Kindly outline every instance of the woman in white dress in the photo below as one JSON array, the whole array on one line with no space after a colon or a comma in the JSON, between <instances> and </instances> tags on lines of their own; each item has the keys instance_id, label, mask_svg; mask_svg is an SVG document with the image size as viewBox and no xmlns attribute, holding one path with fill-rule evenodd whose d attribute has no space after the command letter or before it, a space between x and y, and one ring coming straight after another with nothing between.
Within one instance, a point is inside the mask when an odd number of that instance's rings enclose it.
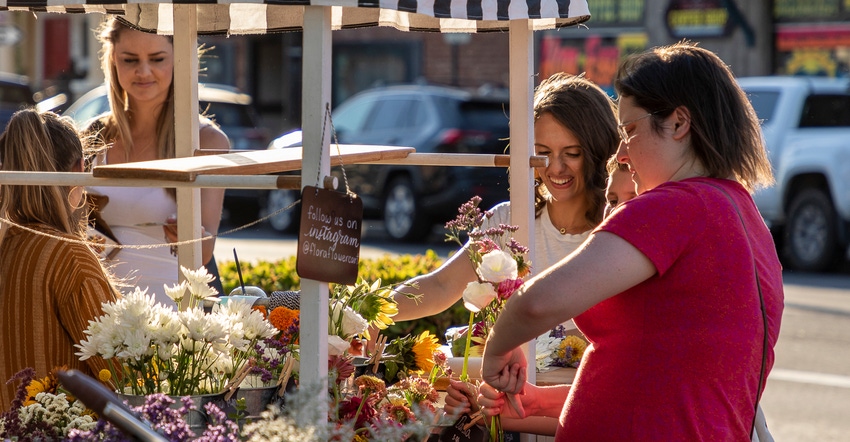
<instances>
[{"instance_id":1,"label":"woman in white dress","mask_svg":"<svg viewBox=\"0 0 850 442\"><path fill-rule=\"evenodd\" d=\"M110 17L100 29L99 37L103 45L101 56L111 111L99 117L89 129L107 147L93 160L93 164L115 164L171 158L175 157L173 81L174 56L172 37L146 33L135 29L116 17ZM100 214L122 245L162 244L177 241L175 218L177 212L174 189L130 187L91 187L89 192L109 197ZM157 301L174 306L165 293L162 286L177 283L179 270L176 258L169 247L136 249L124 248L109 262L115 275L131 287L138 286L156 294ZM219 228L224 194L224 189L201 189L201 223L205 234L215 234ZM209 119L200 116L199 145L205 149L229 149L230 143L225 134ZM214 238L203 242L203 262L211 262L214 248Z\"/></svg>"},{"instance_id":2,"label":"woman in white dress","mask_svg":"<svg viewBox=\"0 0 850 442\"><path fill-rule=\"evenodd\" d=\"M606 199L607 160L615 153L619 142L615 105L602 89L584 77L558 73L543 81L536 89L534 100L534 124L535 154L548 157L548 166L535 169L535 202L534 243L529 246L535 253L532 265L532 274L536 274L576 250L588 236L590 231L601 222ZM478 278L465 250L460 250L433 272L411 279L408 285L399 286L398 291L420 295L414 299L397 292L398 312L393 320L402 321L434 315L447 309L460 299L467 284ZM493 216L485 221L482 229L510 223L510 202L504 202L491 209Z\"/></svg>"}]
</instances>

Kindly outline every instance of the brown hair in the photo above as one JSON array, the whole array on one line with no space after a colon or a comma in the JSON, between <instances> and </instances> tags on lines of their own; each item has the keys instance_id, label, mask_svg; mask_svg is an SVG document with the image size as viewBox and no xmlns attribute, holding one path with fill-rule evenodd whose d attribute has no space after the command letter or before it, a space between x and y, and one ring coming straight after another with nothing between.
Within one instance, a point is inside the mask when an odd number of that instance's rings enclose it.
<instances>
[{"instance_id":1,"label":"brown hair","mask_svg":"<svg viewBox=\"0 0 850 442\"><path fill-rule=\"evenodd\" d=\"M2 170L12 171L68 172L81 163L84 147L72 119L65 117L61 117L51 112L40 113L34 109L25 109L15 113L0 138L0 161L2 161ZM80 237L84 236L84 221L83 210L72 206L69 201L70 187L57 185L45 186L3 184L0 188L0 215L15 223L39 223L51 226L62 232Z\"/></svg>"},{"instance_id":2,"label":"brown hair","mask_svg":"<svg viewBox=\"0 0 850 442\"><path fill-rule=\"evenodd\" d=\"M758 186L773 184L773 177L756 114L745 94L737 84L731 71L716 54L685 41L668 46L660 47L628 58L621 66L614 84L620 97L631 97L639 107L655 114L651 117L653 130L658 134L661 130L660 121L681 106L687 108L690 114L691 147L695 156L701 163L709 177L720 178L733 177L751 192Z\"/></svg>"},{"instance_id":3,"label":"brown hair","mask_svg":"<svg viewBox=\"0 0 850 442\"><path fill-rule=\"evenodd\" d=\"M549 114L576 136L581 146L584 160L582 173L587 191L585 195L588 207L585 216L588 222L595 226L602 220L602 209L605 204L605 192L607 175L606 162L616 151L619 144L615 105L611 98L597 85L581 76L577 76L564 73L556 73L545 80L536 88L534 99L534 121L544 114ZM535 212L538 217L549 198L548 190L539 178L535 178Z\"/></svg>"}]
</instances>

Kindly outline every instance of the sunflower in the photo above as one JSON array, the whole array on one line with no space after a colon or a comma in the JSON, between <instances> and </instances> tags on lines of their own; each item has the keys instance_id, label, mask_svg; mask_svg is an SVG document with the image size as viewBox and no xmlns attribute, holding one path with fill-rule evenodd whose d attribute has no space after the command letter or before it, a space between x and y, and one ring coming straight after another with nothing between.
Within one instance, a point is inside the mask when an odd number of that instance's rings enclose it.
<instances>
[{"instance_id":1,"label":"sunflower","mask_svg":"<svg viewBox=\"0 0 850 442\"><path fill-rule=\"evenodd\" d=\"M359 311L364 318L372 325L382 330L395 323L391 317L398 314L398 309L397 304L393 299L373 293L365 296L360 306Z\"/></svg>"},{"instance_id":2,"label":"sunflower","mask_svg":"<svg viewBox=\"0 0 850 442\"><path fill-rule=\"evenodd\" d=\"M55 384L51 385L51 380L49 376L41 379L34 379L26 386L27 394L27 398L24 403L24 407L36 403L35 398L38 393L51 393L55 392L56 386Z\"/></svg>"},{"instance_id":3,"label":"sunflower","mask_svg":"<svg viewBox=\"0 0 850 442\"><path fill-rule=\"evenodd\" d=\"M582 338L572 335L567 335L562 341L558 349L558 357L571 366L576 366L580 361L586 348L587 344Z\"/></svg>"},{"instance_id":4,"label":"sunflower","mask_svg":"<svg viewBox=\"0 0 850 442\"><path fill-rule=\"evenodd\" d=\"M62 367L57 367L50 371L46 377L40 379L34 378L32 380L26 387L27 393L27 397L24 403L24 406L30 405L36 403L35 398L37 394L41 393L58 394L60 391L66 393L66 397L69 403L73 403L76 399L66 391L61 389L57 373L60 371L64 371L68 370L68 366L60 366Z\"/></svg>"},{"instance_id":5,"label":"sunflower","mask_svg":"<svg viewBox=\"0 0 850 442\"><path fill-rule=\"evenodd\" d=\"M440 347L440 344L438 338L430 333L430 331L426 330L416 337L412 350L415 356L415 363L417 371L426 372L430 372L434 365L433 353Z\"/></svg>"}]
</instances>

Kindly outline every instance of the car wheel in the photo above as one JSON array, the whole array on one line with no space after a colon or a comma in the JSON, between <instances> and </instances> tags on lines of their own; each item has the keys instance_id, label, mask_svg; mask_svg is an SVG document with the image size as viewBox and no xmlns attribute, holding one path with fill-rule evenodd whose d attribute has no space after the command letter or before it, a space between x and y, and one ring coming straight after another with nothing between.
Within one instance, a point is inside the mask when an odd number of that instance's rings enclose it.
<instances>
[{"instance_id":1,"label":"car wheel","mask_svg":"<svg viewBox=\"0 0 850 442\"><path fill-rule=\"evenodd\" d=\"M427 233L431 226L430 221L420 213L413 188L409 179L403 177L392 180L386 190L383 209L384 228L391 239L398 241L415 240L421 240Z\"/></svg>"},{"instance_id":2,"label":"car wheel","mask_svg":"<svg viewBox=\"0 0 850 442\"><path fill-rule=\"evenodd\" d=\"M790 205L787 223L784 230L784 251L789 264L794 269L805 271L822 271L836 265L839 250L836 217L836 212L829 197L822 190L811 188L804 190L795 196Z\"/></svg>"},{"instance_id":3,"label":"car wheel","mask_svg":"<svg viewBox=\"0 0 850 442\"><path fill-rule=\"evenodd\" d=\"M275 230L282 233L290 233L296 231L300 223L300 205L290 207L298 198L298 192L291 190L277 189L269 192L266 203L265 211L266 215L281 211L268 219L269 225ZM288 206L289 210L285 210Z\"/></svg>"}]
</instances>

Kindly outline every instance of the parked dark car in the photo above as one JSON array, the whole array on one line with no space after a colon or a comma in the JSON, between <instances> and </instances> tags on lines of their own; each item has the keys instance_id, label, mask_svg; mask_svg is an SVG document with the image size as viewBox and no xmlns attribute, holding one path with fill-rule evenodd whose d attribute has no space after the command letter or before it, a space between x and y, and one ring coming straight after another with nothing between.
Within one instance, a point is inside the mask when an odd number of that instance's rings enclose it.
<instances>
[{"instance_id":1,"label":"parked dark car","mask_svg":"<svg viewBox=\"0 0 850 442\"><path fill-rule=\"evenodd\" d=\"M8 122L14 113L24 107L35 105L34 94L26 77L13 74L4 73L0 73L0 134L4 131Z\"/></svg>"},{"instance_id":2,"label":"parked dark car","mask_svg":"<svg viewBox=\"0 0 850 442\"><path fill-rule=\"evenodd\" d=\"M251 96L241 92L234 87L208 83L199 85L198 95L200 108L218 124L231 141L231 150L266 150L270 136L268 130L260 124L260 119L252 104ZM243 189L228 189L225 194L225 217L249 221L255 219L259 209L264 203L266 191ZM72 117L80 127L84 127L91 119L109 110L105 84L82 95L63 113Z\"/></svg>"},{"instance_id":3,"label":"parked dark car","mask_svg":"<svg viewBox=\"0 0 850 442\"><path fill-rule=\"evenodd\" d=\"M509 133L508 118L508 96L504 94L482 94L441 86L408 85L383 87L362 92L348 99L333 112L332 122L340 143L403 146L415 147L417 153L463 153L496 154L506 153ZM431 232L433 225L454 218L458 207L475 195L482 197L481 207L488 208L508 198L508 174L506 168L394 165L345 165L349 187L363 199L365 217L383 220L385 229L390 238L401 241L424 239ZM275 195L268 198L267 214L277 210L298 196L291 191L272 191L281 195L280 204L275 205ZM286 134L289 141L275 140L269 148L282 148L300 141L297 134ZM280 214L291 218L298 215L292 211ZM340 186L344 183L336 166L333 172L340 176ZM294 218L287 226L294 226ZM278 227L288 224L280 221Z\"/></svg>"}]
</instances>

